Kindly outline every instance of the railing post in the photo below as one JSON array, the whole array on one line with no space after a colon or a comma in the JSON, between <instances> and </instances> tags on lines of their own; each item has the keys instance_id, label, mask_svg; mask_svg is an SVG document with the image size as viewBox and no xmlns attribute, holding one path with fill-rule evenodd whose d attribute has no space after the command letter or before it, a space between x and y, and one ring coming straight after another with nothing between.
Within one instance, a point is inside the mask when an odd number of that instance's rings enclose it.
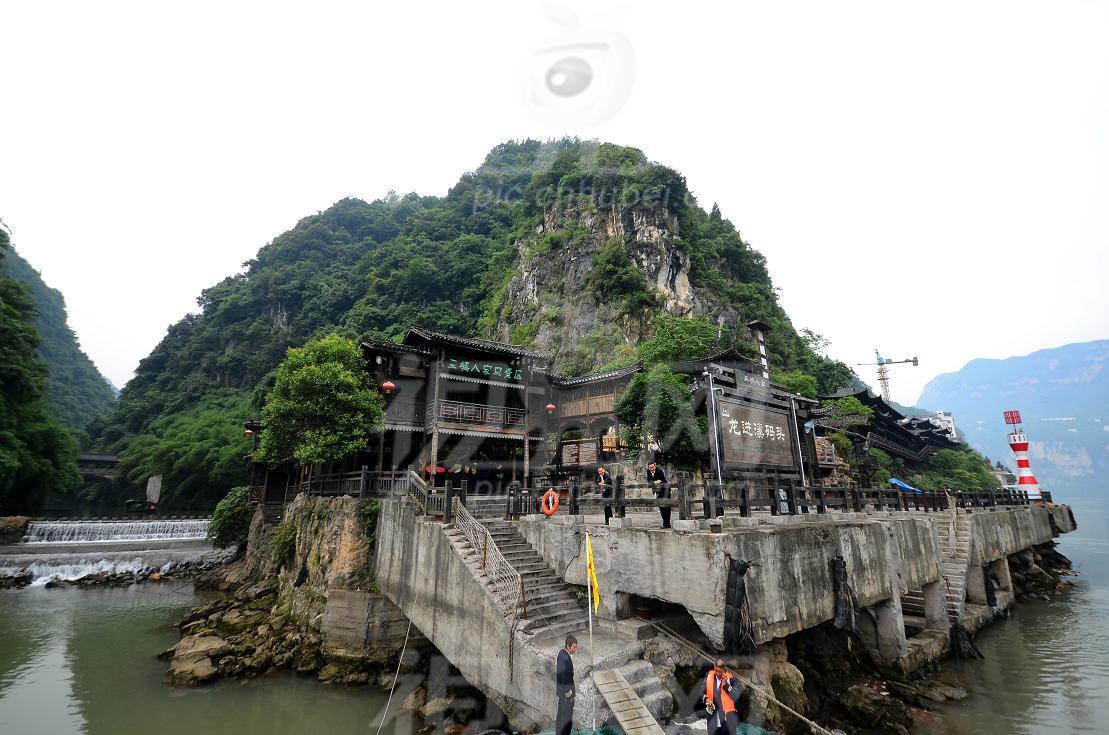
<instances>
[{"instance_id":1,"label":"railing post","mask_svg":"<svg viewBox=\"0 0 1109 735\"><path fill-rule=\"evenodd\" d=\"M469 480L463 479L460 484L459 495L458 495L460 504L466 507L467 503L467 499L468 485Z\"/></svg>"},{"instance_id":2,"label":"railing post","mask_svg":"<svg viewBox=\"0 0 1109 735\"><path fill-rule=\"evenodd\" d=\"M614 500L616 507L614 512L614 516L620 518L625 518L625 496L624 477L620 475L615 478Z\"/></svg>"},{"instance_id":3,"label":"railing post","mask_svg":"<svg viewBox=\"0 0 1109 735\"><path fill-rule=\"evenodd\" d=\"M678 519L685 521L689 521L692 514L690 506L690 481L683 476L678 478Z\"/></svg>"},{"instance_id":4,"label":"railing post","mask_svg":"<svg viewBox=\"0 0 1109 735\"><path fill-rule=\"evenodd\" d=\"M454 495L452 479L448 478L445 482L444 491L444 499L443 522L448 524L452 522L453 516L453 510L452 503Z\"/></svg>"},{"instance_id":5,"label":"railing post","mask_svg":"<svg viewBox=\"0 0 1109 735\"><path fill-rule=\"evenodd\" d=\"M579 500L580 490L579 485L577 480L574 480L570 486L570 509L571 515L580 515Z\"/></svg>"},{"instance_id":6,"label":"railing post","mask_svg":"<svg viewBox=\"0 0 1109 735\"><path fill-rule=\"evenodd\" d=\"M825 493L825 489L822 485L816 487L818 514L827 514L827 507Z\"/></svg>"},{"instance_id":7,"label":"railing post","mask_svg":"<svg viewBox=\"0 0 1109 735\"><path fill-rule=\"evenodd\" d=\"M787 497L787 505L790 515L798 515L799 511L796 494L796 489L792 481L790 481L785 489Z\"/></svg>"},{"instance_id":8,"label":"railing post","mask_svg":"<svg viewBox=\"0 0 1109 735\"><path fill-rule=\"evenodd\" d=\"M358 497L361 499L365 497L366 486L368 477L368 465L362 465L360 475L359 493Z\"/></svg>"},{"instance_id":9,"label":"railing post","mask_svg":"<svg viewBox=\"0 0 1109 735\"><path fill-rule=\"evenodd\" d=\"M484 569L487 563L488 551L490 539L490 534L488 530L486 530L483 539L483 546L481 568Z\"/></svg>"},{"instance_id":10,"label":"railing post","mask_svg":"<svg viewBox=\"0 0 1109 735\"><path fill-rule=\"evenodd\" d=\"M717 505L717 494L719 491L719 485L714 481L705 480L704 512L705 518L710 520L716 517Z\"/></svg>"}]
</instances>

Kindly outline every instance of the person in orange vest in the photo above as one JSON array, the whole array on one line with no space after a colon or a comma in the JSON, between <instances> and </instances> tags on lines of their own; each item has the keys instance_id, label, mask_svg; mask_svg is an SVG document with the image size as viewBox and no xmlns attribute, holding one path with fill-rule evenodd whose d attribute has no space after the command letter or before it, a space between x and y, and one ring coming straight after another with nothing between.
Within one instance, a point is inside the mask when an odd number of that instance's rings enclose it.
<instances>
[{"instance_id":1,"label":"person in orange vest","mask_svg":"<svg viewBox=\"0 0 1109 735\"><path fill-rule=\"evenodd\" d=\"M735 708L735 700L740 696L740 688L733 674L727 670L722 659L717 659L714 667L706 676L704 700L708 716L707 723L707 735L736 735L739 724L739 718Z\"/></svg>"}]
</instances>

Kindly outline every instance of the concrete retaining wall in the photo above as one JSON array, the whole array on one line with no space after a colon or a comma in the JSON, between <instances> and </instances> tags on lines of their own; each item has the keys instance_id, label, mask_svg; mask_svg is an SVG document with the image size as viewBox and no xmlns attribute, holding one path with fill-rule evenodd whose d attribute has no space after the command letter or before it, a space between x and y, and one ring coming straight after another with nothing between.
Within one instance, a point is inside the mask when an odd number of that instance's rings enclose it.
<instances>
[{"instance_id":1,"label":"concrete retaining wall","mask_svg":"<svg viewBox=\"0 0 1109 735\"><path fill-rule=\"evenodd\" d=\"M1058 533L1067 533L1076 529L1069 506L1057 505L1053 506L1036 506L1023 509L982 511L972 513L972 561L979 562L992 561L1051 540Z\"/></svg>"},{"instance_id":2,"label":"concrete retaining wall","mask_svg":"<svg viewBox=\"0 0 1109 735\"><path fill-rule=\"evenodd\" d=\"M384 594L411 618L413 623L466 678L497 703L516 727L525 727L530 723L550 723L556 715L553 691L554 657L558 646L548 651L526 644L513 630L484 587L452 548L445 525L417 516L402 500L383 500L377 534L377 579Z\"/></svg>"},{"instance_id":3,"label":"concrete retaining wall","mask_svg":"<svg viewBox=\"0 0 1109 735\"><path fill-rule=\"evenodd\" d=\"M747 589L757 640L761 643L818 625L835 617L830 561L839 554L847 561L848 578L862 606L874 606L941 579L941 557L935 523L945 521L944 515L916 513L876 513L868 515L850 514L736 520L745 527L727 529L724 533L605 526L591 527L604 616L616 618L622 614L620 595L632 594L683 605L714 645L723 646L724 600L729 559L758 562L747 576ZM1052 539L1051 514L1060 530L1071 530L1070 512L1040 508L1022 508L974 512L975 541L989 560ZM567 582L585 586L584 527L572 519L549 520L542 516L530 516L518 522L523 535Z\"/></svg>"}]
</instances>

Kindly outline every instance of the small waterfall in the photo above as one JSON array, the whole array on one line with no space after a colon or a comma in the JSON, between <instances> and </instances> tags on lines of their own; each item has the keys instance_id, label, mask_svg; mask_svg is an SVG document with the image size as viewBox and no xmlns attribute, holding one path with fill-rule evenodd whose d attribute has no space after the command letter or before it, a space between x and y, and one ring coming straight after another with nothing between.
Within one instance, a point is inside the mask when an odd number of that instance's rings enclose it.
<instances>
[{"instance_id":1,"label":"small waterfall","mask_svg":"<svg viewBox=\"0 0 1109 735\"><path fill-rule=\"evenodd\" d=\"M126 573L131 574L142 574L156 570L166 573L175 565L171 561L156 567L145 562L139 558L122 560L84 560L60 563L39 562L18 566L0 566L0 577L8 576L13 577L27 574L31 576L30 587L43 586L51 582L66 581L75 581L91 575L103 573L112 574Z\"/></svg>"},{"instance_id":2,"label":"small waterfall","mask_svg":"<svg viewBox=\"0 0 1109 735\"><path fill-rule=\"evenodd\" d=\"M26 543L76 543L126 541L203 539L206 535L210 519L176 519L172 520L99 521L31 521L23 540Z\"/></svg>"}]
</instances>

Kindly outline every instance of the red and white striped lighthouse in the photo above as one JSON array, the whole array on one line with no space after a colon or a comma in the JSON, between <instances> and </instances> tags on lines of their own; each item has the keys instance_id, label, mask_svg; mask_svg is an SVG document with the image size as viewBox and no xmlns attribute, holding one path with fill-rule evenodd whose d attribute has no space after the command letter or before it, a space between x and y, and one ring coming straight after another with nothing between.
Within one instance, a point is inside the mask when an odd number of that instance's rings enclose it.
<instances>
[{"instance_id":1,"label":"red and white striped lighthouse","mask_svg":"<svg viewBox=\"0 0 1109 735\"><path fill-rule=\"evenodd\" d=\"M1019 410L1004 411L1005 422L1014 427L1008 437L1008 442L1016 458L1018 482L1017 488L1028 493L1029 499L1041 499L1040 487L1030 467L1028 456L1029 442L1020 426L1021 420Z\"/></svg>"}]
</instances>

